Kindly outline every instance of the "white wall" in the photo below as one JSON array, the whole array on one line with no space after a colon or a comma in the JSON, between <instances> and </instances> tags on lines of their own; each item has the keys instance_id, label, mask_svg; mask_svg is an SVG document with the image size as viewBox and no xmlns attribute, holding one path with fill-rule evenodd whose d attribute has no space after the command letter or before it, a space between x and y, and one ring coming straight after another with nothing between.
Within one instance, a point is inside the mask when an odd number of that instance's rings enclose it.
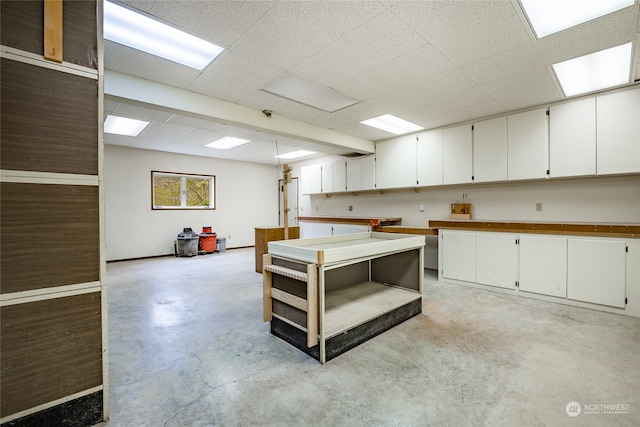
<instances>
[{"instance_id":1,"label":"white wall","mask_svg":"<svg viewBox=\"0 0 640 427\"><path fill-rule=\"evenodd\" d=\"M402 224L410 226L428 226L428 221L434 219L445 219L449 217L451 203L462 202L462 193L468 193L472 204L473 219L487 220L629 223L640 223L640 175L630 176L596 177L573 179L552 179L537 181L488 184L476 184L421 188L417 193L412 190L389 190L381 194L377 192L363 192L355 196L350 193L337 193L328 198L323 195L300 195L300 216L402 217ZM321 159L294 165L294 176L299 176L300 166L315 163L324 163ZM541 202L544 208L541 212L536 211L536 202ZM425 205L425 212L419 212L418 205ZM353 206L353 211L348 210L349 205Z\"/></svg>"},{"instance_id":2,"label":"white wall","mask_svg":"<svg viewBox=\"0 0 640 427\"><path fill-rule=\"evenodd\" d=\"M176 154L106 145L104 166L105 184L105 210L107 261L160 255L173 254L174 240L184 227L190 227L199 234L204 226L211 226L220 237L227 237L226 246L230 248L254 245L254 228L259 226L278 225L278 186L279 170L276 166ZM151 210L151 174L152 170L185 173L216 175L216 210Z\"/></svg>"}]
</instances>

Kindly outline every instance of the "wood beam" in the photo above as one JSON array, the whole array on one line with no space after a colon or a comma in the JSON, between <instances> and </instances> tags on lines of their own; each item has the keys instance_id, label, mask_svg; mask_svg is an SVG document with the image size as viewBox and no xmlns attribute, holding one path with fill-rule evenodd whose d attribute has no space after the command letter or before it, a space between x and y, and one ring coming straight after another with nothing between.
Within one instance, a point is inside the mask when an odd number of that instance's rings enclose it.
<instances>
[{"instance_id":1,"label":"wood beam","mask_svg":"<svg viewBox=\"0 0 640 427\"><path fill-rule=\"evenodd\" d=\"M44 57L49 60L61 63L63 60L63 0L44 0Z\"/></svg>"}]
</instances>

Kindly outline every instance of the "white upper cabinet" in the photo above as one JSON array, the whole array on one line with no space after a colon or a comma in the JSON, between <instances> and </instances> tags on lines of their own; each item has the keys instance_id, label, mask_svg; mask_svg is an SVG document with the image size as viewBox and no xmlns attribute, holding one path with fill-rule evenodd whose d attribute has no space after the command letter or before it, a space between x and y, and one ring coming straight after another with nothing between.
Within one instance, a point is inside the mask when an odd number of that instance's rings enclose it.
<instances>
[{"instance_id":1,"label":"white upper cabinet","mask_svg":"<svg viewBox=\"0 0 640 427\"><path fill-rule=\"evenodd\" d=\"M369 155L358 158L361 162L360 171L361 176L360 180L361 190L370 190L375 189L375 155Z\"/></svg>"},{"instance_id":2,"label":"white upper cabinet","mask_svg":"<svg viewBox=\"0 0 640 427\"><path fill-rule=\"evenodd\" d=\"M507 117L505 116L474 123L473 140L473 173L475 182L482 182L503 181L507 179Z\"/></svg>"},{"instance_id":3,"label":"white upper cabinet","mask_svg":"<svg viewBox=\"0 0 640 427\"><path fill-rule=\"evenodd\" d=\"M423 132L418 134L417 147L417 176L418 186L422 186L443 185L443 130L436 130Z\"/></svg>"},{"instance_id":4,"label":"white upper cabinet","mask_svg":"<svg viewBox=\"0 0 640 427\"><path fill-rule=\"evenodd\" d=\"M318 165L314 165L306 166L301 167L301 194L316 194L321 193L322 167L319 163Z\"/></svg>"},{"instance_id":5,"label":"white upper cabinet","mask_svg":"<svg viewBox=\"0 0 640 427\"><path fill-rule=\"evenodd\" d=\"M347 191L351 191L370 190L375 189L375 155L370 155L346 160L346 183Z\"/></svg>"},{"instance_id":6,"label":"white upper cabinet","mask_svg":"<svg viewBox=\"0 0 640 427\"><path fill-rule=\"evenodd\" d=\"M416 144L417 136L413 134L403 136L396 139L395 152L395 187L415 187L417 184L417 164L416 157L417 149ZM377 182L377 187L380 188L380 186Z\"/></svg>"},{"instance_id":7,"label":"white upper cabinet","mask_svg":"<svg viewBox=\"0 0 640 427\"><path fill-rule=\"evenodd\" d=\"M640 172L640 89L636 89L596 97L597 111L597 175L624 173Z\"/></svg>"},{"instance_id":8,"label":"white upper cabinet","mask_svg":"<svg viewBox=\"0 0 640 427\"><path fill-rule=\"evenodd\" d=\"M472 145L472 126L469 124L448 128L443 130L443 178L444 184L449 184L468 183L472 182L472 166L473 158L472 154L473 150Z\"/></svg>"},{"instance_id":9,"label":"white upper cabinet","mask_svg":"<svg viewBox=\"0 0 640 427\"><path fill-rule=\"evenodd\" d=\"M333 191L335 192L346 191L346 164L344 160L342 161L334 162L332 165L333 179L332 177L333 185Z\"/></svg>"},{"instance_id":10,"label":"white upper cabinet","mask_svg":"<svg viewBox=\"0 0 640 427\"><path fill-rule=\"evenodd\" d=\"M547 146L547 121L546 108L544 108L507 116L508 129L508 180L514 180L542 178L547 177Z\"/></svg>"},{"instance_id":11,"label":"white upper cabinet","mask_svg":"<svg viewBox=\"0 0 640 427\"><path fill-rule=\"evenodd\" d=\"M334 192L333 175L333 163L323 164L321 167L321 175L322 193L330 193Z\"/></svg>"},{"instance_id":12,"label":"white upper cabinet","mask_svg":"<svg viewBox=\"0 0 640 427\"><path fill-rule=\"evenodd\" d=\"M550 107L549 123L550 133L549 151L550 155L550 177L559 177L593 175L596 173L596 106L595 97L581 100Z\"/></svg>"},{"instance_id":13,"label":"white upper cabinet","mask_svg":"<svg viewBox=\"0 0 640 427\"><path fill-rule=\"evenodd\" d=\"M375 171L377 188L379 189L392 188L396 186L396 139L384 141L376 143L376 150Z\"/></svg>"}]
</instances>

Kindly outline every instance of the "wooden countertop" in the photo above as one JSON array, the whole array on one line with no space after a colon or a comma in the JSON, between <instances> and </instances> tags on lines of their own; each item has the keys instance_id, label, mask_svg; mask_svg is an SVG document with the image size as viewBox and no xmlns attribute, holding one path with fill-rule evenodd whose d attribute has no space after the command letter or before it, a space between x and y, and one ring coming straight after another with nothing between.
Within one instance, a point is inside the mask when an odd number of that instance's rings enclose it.
<instances>
[{"instance_id":1,"label":"wooden countertop","mask_svg":"<svg viewBox=\"0 0 640 427\"><path fill-rule=\"evenodd\" d=\"M348 224L371 225L373 221L377 220L379 225L397 225L401 223L402 218L390 218L368 217L327 217L321 216L305 217L301 216L297 219L302 222L322 222L329 223Z\"/></svg>"},{"instance_id":2,"label":"wooden countertop","mask_svg":"<svg viewBox=\"0 0 640 427\"><path fill-rule=\"evenodd\" d=\"M574 235L596 236L603 237L615 237L640 238L640 224L636 223L568 223L546 222L506 221L462 220L429 220L429 228L438 228L459 230L480 231L543 234Z\"/></svg>"},{"instance_id":3,"label":"wooden countertop","mask_svg":"<svg viewBox=\"0 0 640 427\"><path fill-rule=\"evenodd\" d=\"M375 231L394 233L408 234L419 235L438 235L438 228L422 227L400 226L395 225L393 226L384 226L380 227Z\"/></svg>"}]
</instances>

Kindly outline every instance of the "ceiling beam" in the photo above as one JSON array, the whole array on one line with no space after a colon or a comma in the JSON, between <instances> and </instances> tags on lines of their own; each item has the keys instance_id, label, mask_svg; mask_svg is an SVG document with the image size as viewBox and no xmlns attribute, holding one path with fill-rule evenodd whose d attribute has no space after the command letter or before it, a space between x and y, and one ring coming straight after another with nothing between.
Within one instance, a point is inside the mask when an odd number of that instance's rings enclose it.
<instances>
[{"instance_id":1,"label":"ceiling beam","mask_svg":"<svg viewBox=\"0 0 640 427\"><path fill-rule=\"evenodd\" d=\"M367 154L375 152L375 145L373 141L345 134L273 114L269 117L261 111L196 93L114 71L105 70L104 77L104 95L113 97L182 114L187 114L203 117L220 123L237 126L316 143L344 148L358 153Z\"/></svg>"}]
</instances>

